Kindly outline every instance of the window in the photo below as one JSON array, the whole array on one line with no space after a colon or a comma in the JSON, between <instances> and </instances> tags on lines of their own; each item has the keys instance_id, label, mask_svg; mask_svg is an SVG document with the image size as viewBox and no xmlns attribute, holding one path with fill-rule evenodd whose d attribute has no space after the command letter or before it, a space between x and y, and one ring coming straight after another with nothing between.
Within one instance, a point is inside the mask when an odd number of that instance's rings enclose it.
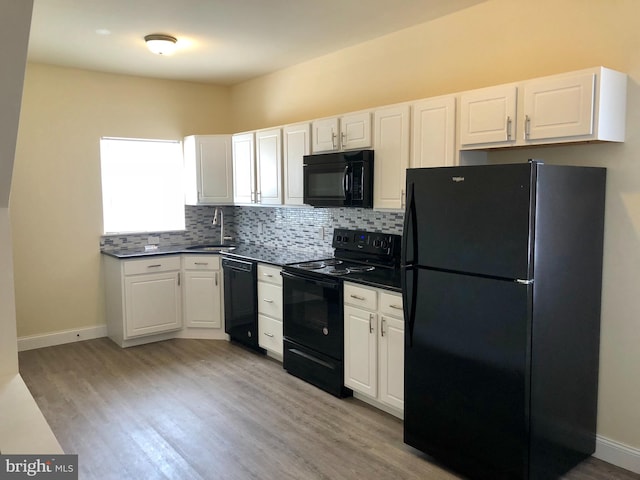
<instances>
[{"instance_id":1,"label":"window","mask_svg":"<svg viewBox=\"0 0 640 480\"><path fill-rule=\"evenodd\" d=\"M184 198L182 176L183 165L181 143L177 141L150 140L115 138L101 138L100 145L102 182L104 234L118 233L153 232L185 229Z\"/></svg>"}]
</instances>

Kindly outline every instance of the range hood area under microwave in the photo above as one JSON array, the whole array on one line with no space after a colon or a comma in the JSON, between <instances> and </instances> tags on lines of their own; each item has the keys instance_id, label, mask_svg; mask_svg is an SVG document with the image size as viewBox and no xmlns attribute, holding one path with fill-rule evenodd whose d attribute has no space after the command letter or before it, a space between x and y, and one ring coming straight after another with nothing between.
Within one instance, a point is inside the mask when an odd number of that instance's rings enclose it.
<instances>
[{"instance_id":1,"label":"range hood area under microwave","mask_svg":"<svg viewBox=\"0 0 640 480\"><path fill-rule=\"evenodd\" d=\"M317 207L350 207L373 208L373 166L374 154L373 150L357 150L304 156L303 167L303 200L305 204Z\"/></svg>"}]
</instances>

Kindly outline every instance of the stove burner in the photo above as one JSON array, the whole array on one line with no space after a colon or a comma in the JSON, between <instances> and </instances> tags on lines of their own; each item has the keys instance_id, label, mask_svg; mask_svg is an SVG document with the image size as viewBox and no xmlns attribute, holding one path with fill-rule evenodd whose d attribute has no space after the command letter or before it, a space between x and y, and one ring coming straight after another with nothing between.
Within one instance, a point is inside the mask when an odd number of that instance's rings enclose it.
<instances>
[{"instance_id":1,"label":"stove burner","mask_svg":"<svg viewBox=\"0 0 640 480\"><path fill-rule=\"evenodd\" d=\"M323 262L304 262L306 263L301 263L297 265L299 268L311 270L321 269L325 267L327 265Z\"/></svg>"},{"instance_id":2,"label":"stove burner","mask_svg":"<svg viewBox=\"0 0 640 480\"><path fill-rule=\"evenodd\" d=\"M351 272L357 273L360 272L366 272L375 270L375 267L371 266L367 266L363 265L364 266L351 266L347 269Z\"/></svg>"},{"instance_id":3,"label":"stove burner","mask_svg":"<svg viewBox=\"0 0 640 480\"><path fill-rule=\"evenodd\" d=\"M343 263L343 261L338 259L329 259L324 261L324 264L328 266L332 266L339 265Z\"/></svg>"},{"instance_id":4,"label":"stove burner","mask_svg":"<svg viewBox=\"0 0 640 480\"><path fill-rule=\"evenodd\" d=\"M343 268L342 269L338 268L330 268L332 269L328 269L326 273L331 275L338 276L345 275L349 273L350 273L350 269L346 268L347 269Z\"/></svg>"}]
</instances>

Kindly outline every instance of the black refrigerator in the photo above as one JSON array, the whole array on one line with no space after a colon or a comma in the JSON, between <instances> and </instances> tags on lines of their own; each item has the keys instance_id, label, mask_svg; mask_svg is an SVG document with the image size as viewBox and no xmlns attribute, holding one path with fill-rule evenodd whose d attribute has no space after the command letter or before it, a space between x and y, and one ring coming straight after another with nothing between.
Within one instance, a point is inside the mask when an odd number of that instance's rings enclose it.
<instances>
[{"instance_id":1,"label":"black refrigerator","mask_svg":"<svg viewBox=\"0 0 640 480\"><path fill-rule=\"evenodd\" d=\"M602 263L606 169L601 168L557 166L532 161L517 164L407 169L407 194L402 255L405 326L405 400L404 441L471 479L554 479L594 452L597 403Z\"/></svg>"}]
</instances>

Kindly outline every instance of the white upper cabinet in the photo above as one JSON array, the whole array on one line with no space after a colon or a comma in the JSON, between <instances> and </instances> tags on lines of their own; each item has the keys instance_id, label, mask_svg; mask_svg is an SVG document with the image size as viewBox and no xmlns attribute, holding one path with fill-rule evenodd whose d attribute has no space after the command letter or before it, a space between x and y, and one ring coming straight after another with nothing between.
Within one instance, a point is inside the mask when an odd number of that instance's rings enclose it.
<instances>
[{"instance_id":1,"label":"white upper cabinet","mask_svg":"<svg viewBox=\"0 0 640 480\"><path fill-rule=\"evenodd\" d=\"M624 142L625 135L627 75L601 66L588 69L524 81L517 84L496 87L463 93L460 97L460 149L477 149L513 146L593 141L605 141Z\"/></svg>"},{"instance_id":2,"label":"white upper cabinet","mask_svg":"<svg viewBox=\"0 0 640 480\"><path fill-rule=\"evenodd\" d=\"M237 134L232 136L233 176L234 204L253 204L256 198L255 191L255 141L253 132Z\"/></svg>"},{"instance_id":3,"label":"white upper cabinet","mask_svg":"<svg viewBox=\"0 0 640 480\"><path fill-rule=\"evenodd\" d=\"M310 123L300 123L302 124L290 125L283 127L283 150L284 172L284 203L287 205L303 205L303 156L310 154L311 134L311 128Z\"/></svg>"},{"instance_id":4,"label":"white upper cabinet","mask_svg":"<svg viewBox=\"0 0 640 480\"><path fill-rule=\"evenodd\" d=\"M463 93L460 98L460 143L463 148L470 145L497 144L509 145L515 142L516 103L517 87L513 85L487 88Z\"/></svg>"},{"instance_id":5,"label":"white upper cabinet","mask_svg":"<svg viewBox=\"0 0 640 480\"><path fill-rule=\"evenodd\" d=\"M371 112L360 112L345 115L338 117L334 117L316 120L312 121L312 153L318 153L329 152L341 150L366 149L372 147Z\"/></svg>"},{"instance_id":6,"label":"white upper cabinet","mask_svg":"<svg viewBox=\"0 0 640 480\"><path fill-rule=\"evenodd\" d=\"M374 208L381 208L400 209L404 207L406 171L409 165L410 119L410 105L399 105L380 109L374 112L374 140Z\"/></svg>"},{"instance_id":7,"label":"white upper cabinet","mask_svg":"<svg viewBox=\"0 0 640 480\"><path fill-rule=\"evenodd\" d=\"M257 176L256 203L267 205L282 205L282 131L279 127L275 129L263 130L256 132L256 168Z\"/></svg>"},{"instance_id":8,"label":"white upper cabinet","mask_svg":"<svg viewBox=\"0 0 640 480\"><path fill-rule=\"evenodd\" d=\"M371 112L364 112L362 113L356 113L342 116L340 120L340 144L342 150L364 149L371 148L372 144L371 117Z\"/></svg>"},{"instance_id":9,"label":"white upper cabinet","mask_svg":"<svg viewBox=\"0 0 640 480\"><path fill-rule=\"evenodd\" d=\"M234 204L249 204L280 205L282 201L282 137L281 128L232 135L233 159L234 196Z\"/></svg>"},{"instance_id":10,"label":"white upper cabinet","mask_svg":"<svg viewBox=\"0 0 640 480\"><path fill-rule=\"evenodd\" d=\"M422 100L412 105L412 122L411 168L447 166L453 166L455 162L455 128L456 100L455 95Z\"/></svg>"},{"instance_id":11,"label":"white upper cabinet","mask_svg":"<svg viewBox=\"0 0 640 480\"><path fill-rule=\"evenodd\" d=\"M195 135L185 137L183 144L185 175L185 204L190 205L228 205L233 203L233 171L231 149L231 135Z\"/></svg>"},{"instance_id":12,"label":"white upper cabinet","mask_svg":"<svg viewBox=\"0 0 640 480\"><path fill-rule=\"evenodd\" d=\"M316 120L312 121L312 149L313 153L318 153L336 151L340 148L339 137L339 120L336 116L335 118L331 118Z\"/></svg>"},{"instance_id":13,"label":"white upper cabinet","mask_svg":"<svg viewBox=\"0 0 640 480\"><path fill-rule=\"evenodd\" d=\"M627 74L601 67L533 80L524 83L524 140L527 144L538 143L554 143L599 140L604 141L623 142L625 138Z\"/></svg>"}]
</instances>

